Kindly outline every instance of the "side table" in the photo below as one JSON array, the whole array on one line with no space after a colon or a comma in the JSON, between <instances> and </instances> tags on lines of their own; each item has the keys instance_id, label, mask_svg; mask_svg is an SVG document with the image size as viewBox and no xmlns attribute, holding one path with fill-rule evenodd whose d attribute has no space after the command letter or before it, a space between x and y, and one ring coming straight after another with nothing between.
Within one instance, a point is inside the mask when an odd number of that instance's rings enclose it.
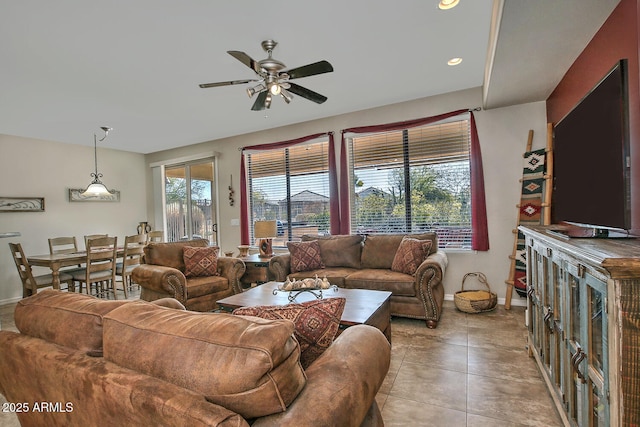
<instances>
[{"instance_id":1,"label":"side table","mask_svg":"<svg viewBox=\"0 0 640 427\"><path fill-rule=\"evenodd\" d=\"M239 258L245 263L246 271L240 280L243 290L252 287L254 283L258 285L269 281L268 269L270 258L262 258L257 254L245 256Z\"/></svg>"}]
</instances>

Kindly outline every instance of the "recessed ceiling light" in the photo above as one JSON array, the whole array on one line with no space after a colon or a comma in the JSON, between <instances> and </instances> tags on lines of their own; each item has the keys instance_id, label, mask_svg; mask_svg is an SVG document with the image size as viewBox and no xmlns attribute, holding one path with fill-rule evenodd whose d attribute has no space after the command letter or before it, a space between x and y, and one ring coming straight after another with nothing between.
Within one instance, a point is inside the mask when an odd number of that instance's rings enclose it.
<instances>
[{"instance_id":1,"label":"recessed ceiling light","mask_svg":"<svg viewBox=\"0 0 640 427\"><path fill-rule=\"evenodd\" d=\"M438 5L439 9L444 10L450 9L456 6L459 2L459 0L440 0L439 4Z\"/></svg>"},{"instance_id":2,"label":"recessed ceiling light","mask_svg":"<svg viewBox=\"0 0 640 427\"><path fill-rule=\"evenodd\" d=\"M447 62L448 65L453 66L460 64L462 62L462 58L456 57L454 58L452 58L449 60Z\"/></svg>"}]
</instances>

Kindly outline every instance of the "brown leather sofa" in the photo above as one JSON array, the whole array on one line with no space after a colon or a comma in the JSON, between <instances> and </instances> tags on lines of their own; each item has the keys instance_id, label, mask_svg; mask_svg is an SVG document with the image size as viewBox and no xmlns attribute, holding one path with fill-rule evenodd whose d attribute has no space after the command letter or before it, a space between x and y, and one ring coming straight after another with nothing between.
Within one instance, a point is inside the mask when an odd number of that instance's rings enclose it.
<instances>
[{"instance_id":1,"label":"brown leather sofa","mask_svg":"<svg viewBox=\"0 0 640 427\"><path fill-rule=\"evenodd\" d=\"M276 281L285 281L287 277L295 279L318 276L320 278L327 277L330 283L339 287L388 291L392 292L391 301L391 315L411 318L424 319L429 328L436 328L441 315L444 296L444 287L442 282L448 262L447 254L438 248L438 242L436 233L415 234L343 235L324 237L306 235L302 237L302 241L318 240L322 261L325 267L320 269L291 273L291 263L290 254L279 254L270 259L269 272ZM432 240L432 247L428 256L417 269L414 276L390 270L397 250L404 236L407 236L422 240Z\"/></svg>"},{"instance_id":2,"label":"brown leather sofa","mask_svg":"<svg viewBox=\"0 0 640 427\"><path fill-rule=\"evenodd\" d=\"M204 239L164 243L149 243L144 249L144 263L134 269L132 273L133 281L141 286L140 299L148 301L169 297L174 298L184 304L187 309L195 311L211 311L217 308L216 301L242 291L240 280L245 271L245 266L243 261L237 258L225 257L219 257L217 268L219 276L191 277L185 277L185 264L183 258L183 250L184 246L203 247L208 246L208 241Z\"/></svg>"},{"instance_id":3,"label":"brown leather sofa","mask_svg":"<svg viewBox=\"0 0 640 427\"><path fill-rule=\"evenodd\" d=\"M41 426L151 425L156 426L383 426L375 398L389 368L391 347L383 334L373 326L359 325L348 328L304 371L299 363L300 347L293 335L293 323L287 320L272 320L218 313L199 313L165 307L142 301L106 301L85 295L47 290L18 302L15 312L16 326L21 333L0 330L0 391L9 402L16 403L17 415L22 425Z\"/></svg>"}]
</instances>

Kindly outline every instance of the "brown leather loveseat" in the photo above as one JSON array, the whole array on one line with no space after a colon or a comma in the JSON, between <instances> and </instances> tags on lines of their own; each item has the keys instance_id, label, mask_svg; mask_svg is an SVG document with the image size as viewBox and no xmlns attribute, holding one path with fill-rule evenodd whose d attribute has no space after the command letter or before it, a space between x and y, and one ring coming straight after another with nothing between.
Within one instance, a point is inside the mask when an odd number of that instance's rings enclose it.
<instances>
[{"instance_id":1,"label":"brown leather loveseat","mask_svg":"<svg viewBox=\"0 0 640 427\"><path fill-rule=\"evenodd\" d=\"M185 246L200 248L208 246L208 241L204 239L164 243L149 243L144 249L144 257L145 263L135 268L132 273L133 281L141 286L140 299L148 301L169 297L174 298L181 302L187 309L195 311L211 311L217 308L216 301L242 291L240 280L245 271L244 262L238 258L224 257L217 258L217 275L194 277L185 277L186 268L183 256Z\"/></svg>"},{"instance_id":2,"label":"brown leather loveseat","mask_svg":"<svg viewBox=\"0 0 640 427\"><path fill-rule=\"evenodd\" d=\"M46 290L17 303L14 321L20 333L0 330L0 391L13 406L23 426L235 426L383 426L375 398L390 366L390 344L378 329L365 325L352 326L339 335L331 345L304 370L299 361L300 345L293 335L294 323L288 320L273 320L219 313L201 313L170 308L143 301L108 301L89 296L52 290Z\"/></svg>"},{"instance_id":3,"label":"brown leather loveseat","mask_svg":"<svg viewBox=\"0 0 640 427\"><path fill-rule=\"evenodd\" d=\"M447 254L438 248L438 241L436 233L422 233L420 234L390 234L342 235L323 237L306 235L301 237L303 242L317 240L323 267L304 271L292 272L291 253L277 255L270 259L269 271L274 280L279 281L311 277L327 278L331 284L346 288L391 291L391 315L425 320L428 327L435 328L441 316L444 297L444 287L442 282L448 262ZM392 269L398 251L405 236L409 238L431 241L431 247L426 258L419 261L414 274L406 274Z\"/></svg>"}]
</instances>

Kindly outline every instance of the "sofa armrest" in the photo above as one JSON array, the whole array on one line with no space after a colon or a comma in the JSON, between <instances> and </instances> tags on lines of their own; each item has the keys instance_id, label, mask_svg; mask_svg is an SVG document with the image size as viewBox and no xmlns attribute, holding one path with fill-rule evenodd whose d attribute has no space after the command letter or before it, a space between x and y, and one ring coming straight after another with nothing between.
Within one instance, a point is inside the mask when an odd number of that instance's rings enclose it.
<instances>
[{"instance_id":1,"label":"sofa armrest","mask_svg":"<svg viewBox=\"0 0 640 427\"><path fill-rule=\"evenodd\" d=\"M444 251L438 250L437 252L430 255L426 258L418 268L415 275L417 289L420 295L425 308L425 318L428 327L435 328L442 312L442 307L444 299L444 286L442 282L448 263L448 257Z\"/></svg>"},{"instance_id":2,"label":"sofa armrest","mask_svg":"<svg viewBox=\"0 0 640 427\"><path fill-rule=\"evenodd\" d=\"M179 270L171 267L147 264L141 264L132 271L132 278L133 282L138 284L142 287L151 291L157 295L165 294L177 300L184 305L187 299L186 279L183 273Z\"/></svg>"},{"instance_id":3,"label":"sofa armrest","mask_svg":"<svg viewBox=\"0 0 640 427\"><path fill-rule=\"evenodd\" d=\"M428 256L416 270L416 277L424 273L427 269L433 269L439 281L442 281L445 272L448 265L448 258L445 252L441 250L436 251L438 252L432 254Z\"/></svg>"},{"instance_id":4,"label":"sofa armrest","mask_svg":"<svg viewBox=\"0 0 640 427\"><path fill-rule=\"evenodd\" d=\"M218 260L218 271L221 276L227 278L235 294L242 293L242 289L240 281L241 277L244 275L246 268L245 264L241 259L232 257L220 257Z\"/></svg>"},{"instance_id":5,"label":"sofa armrest","mask_svg":"<svg viewBox=\"0 0 640 427\"><path fill-rule=\"evenodd\" d=\"M307 382L305 387L285 412L279 413L256 419L252 426L301 426L306 425L327 426L331 425L359 427L367 417L371 418L370 409L389 369L391 347L385 336L376 328L366 325L356 325L346 329L322 355L306 369Z\"/></svg>"},{"instance_id":6,"label":"sofa armrest","mask_svg":"<svg viewBox=\"0 0 640 427\"><path fill-rule=\"evenodd\" d=\"M274 280L280 282L284 282L290 273L290 253L276 255L270 259L269 266L268 268L270 273Z\"/></svg>"}]
</instances>

